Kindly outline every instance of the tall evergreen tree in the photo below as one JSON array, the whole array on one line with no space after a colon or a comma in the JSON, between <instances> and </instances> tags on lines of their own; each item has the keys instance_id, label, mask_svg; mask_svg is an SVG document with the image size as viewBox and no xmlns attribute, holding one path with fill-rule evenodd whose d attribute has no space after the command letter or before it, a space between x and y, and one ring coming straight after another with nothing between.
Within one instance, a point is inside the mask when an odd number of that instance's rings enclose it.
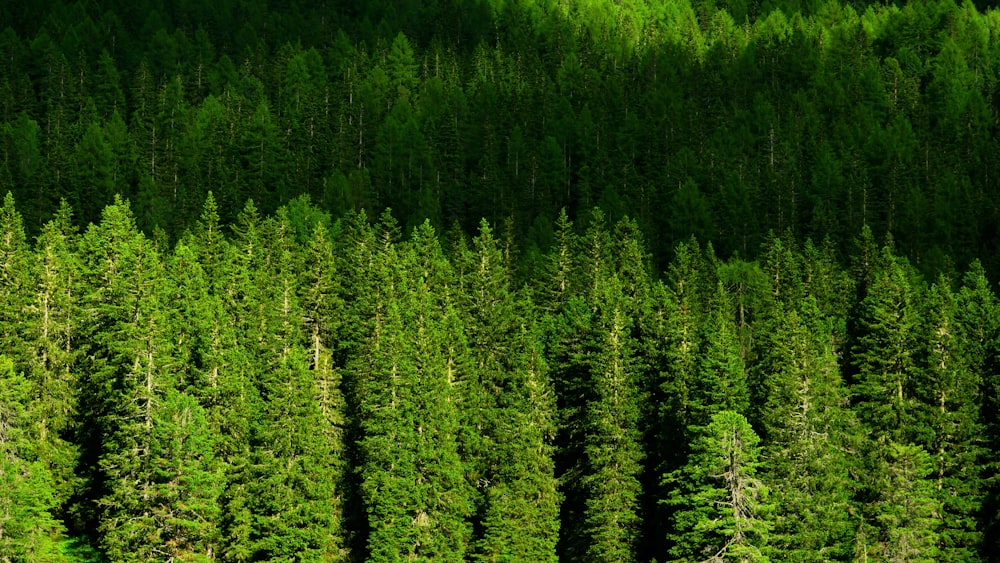
<instances>
[{"instance_id":1,"label":"tall evergreen tree","mask_svg":"<svg viewBox=\"0 0 1000 563\"><path fill-rule=\"evenodd\" d=\"M921 373L917 392L928 409L926 416L934 434L933 440L925 446L934 459L937 501L941 504L938 561L964 561L974 558L981 540L976 519L982 507L984 490L981 465L986 453L984 440L985 428L980 415L982 382L980 370L974 370L970 361L975 362L974 344L963 345L963 338L975 338L960 325L957 296L953 294L946 279L942 277L928 290L922 327L925 364Z\"/></svg>"},{"instance_id":2,"label":"tall evergreen tree","mask_svg":"<svg viewBox=\"0 0 1000 563\"><path fill-rule=\"evenodd\" d=\"M835 341L828 321L820 315L814 299L809 297L795 309L791 304L775 309L775 327L763 335L763 358L757 366L764 389L760 411L761 433L764 438L761 475L770 484L774 503L772 553L775 560L800 561L845 560L851 553L853 535L856 525L851 516L853 487L850 474L849 452L856 447L852 440L856 430L846 404L847 393L840 376Z\"/></svg>"},{"instance_id":3,"label":"tall evergreen tree","mask_svg":"<svg viewBox=\"0 0 1000 563\"><path fill-rule=\"evenodd\" d=\"M927 427L919 427L914 392L918 332L915 288L911 284L909 268L901 259L894 256L889 245L882 250L881 266L876 267L871 284L860 306L858 325L859 331L852 353L853 363L857 373L851 389L859 419L869 430L876 442L891 440L902 442L927 436Z\"/></svg>"},{"instance_id":4,"label":"tall evergreen tree","mask_svg":"<svg viewBox=\"0 0 1000 563\"><path fill-rule=\"evenodd\" d=\"M769 561L765 555L771 528L768 489L758 477L760 440L743 415L724 409L712 415L709 423L691 444L691 453L686 467L665 476L665 482L673 488L665 501L679 508L674 515L674 526L667 536L673 544L670 552L677 561L723 561L729 559L740 561Z\"/></svg>"},{"instance_id":5,"label":"tall evergreen tree","mask_svg":"<svg viewBox=\"0 0 1000 563\"><path fill-rule=\"evenodd\" d=\"M700 358L698 375L691 384L690 393L691 424L696 427L706 426L714 413L728 410L744 414L749 410L749 393L745 361L742 353L732 304L725 289L720 283L703 331L704 347Z\"/></svg>"},{"instance_id":6,"label":"tall evergreen tree","mask_svg":"<svg viewBox=\"0 0 1000 563\"><path fill-rule=\"evenodd\" d=\"M44 459L38 459L31 430L33 423L29 408L33 385L20 373L15 371L13 362L6 356L0 354L0 561L61 561L56 545L64 526L52 516L58 502L56 482Z\"/></svg>"},{"instance_id":7,"label":"tall evergreen tree","mask_svg":"<svg viewBox=\"0 0 1000 563\"><path fill-rule=\"evenodd\" d=\"M585 408L585 439L584 452L587 472L582 479L586 497L583 519L584 535L587 539L586 558L593 561L636 561L641 519L640 501L644 454L640 427L643 394L640 375L636 365L636 345L631 336L632 319L628 314L620 282L613 273L609 278L599 279L591 297L598 310L592 330L595 342L593 355L589 359L590 377L593 393Z\"/></svg>"},{"instance_id":8,"label":"tall evergreen tree","mask_svg":"<svg viewBox=\"0 0 1000 563\"><path fill-rule=\"evenodd\" d=\"M341 515L338 497L339 455L336 435L320 407L316 371L310 370L305 349L295 344L263 386L264 404L254 435L252 465L245 477L251 480L247 484L251 497L249 507L253 516L250 548L254 559L277 560L313 560L332 561L345 560Z\"/></svg>"},{"instance_id":9,"label":"tall evergreen tree","mask_svg":"<svg viewBox=\"0 0 1000 563\"><path fill-rule=\"evenodd\" d=\"M458 449L457 383L463 375L458 372L464 347L461 327L449 294L450 270L436 241L433 229L427 223L414 231L413 238L403 249L389 247L377 257L387 302L379 306L380 318L376 317L369 343L371 351L359 388L361 404L361 491L369 516L368 552L371 561L393 561L402 558L430 561L461 561L466 553L471 530L466 519L473 510Z\"/></svg>"},{"instance_id":10,"label":"tall evergreen tree","mask_svg":"<svg viewBox=\"0 0 1000 563\"><path fill-rule=\"evenodd\" d=\"M555 561L558 530L558 504L551 443L555 430L555 402L543 361L532 306L511 288L509 265L492 231L484 220L471 248L463 247L457 257L461 293L455 296L461 307L468 347L467 376L462 384L463 443L472 484L479 488L479 533L475 539L475 561Z\"/></svg>"},{"instance_id":11,"label":"tall evergreen tree","mask_svg":"<svg viewBox=\"0 0 1000 563\"><path fill-rule=\"evenodd\" d=\"M187 553L209 558L216 548L217 537L212 511L219 488L214 486L210 438L197 407L181 407L172 402L178 380L170 339L172 329L164 298L168 294L162 261L150 242L137 231L129 205L120 199L104 210L101 224L90 228L81 241L90 293L85 304L90 317L89 337L92 341L90 378L86 381L88 426L100 432L99 450L88 455L96 459L99 472L91 477L92 495L99 497L101 544L108 556L121 561L149 561ZM194 426L177 422L177 418L194 421Z\"/></svg>"},{"instance_id":12,"label":"tall evergreen tree","mask_svg":"<svg viewBox=\"0 0 1000 563\"><path fill-rule=\"evenodd\" d=\"M871 506L878 535L867 543L866 550L854 557L873 557L889 561L925 562L940 561L941 552L938 548L941 504L937 499L932 457L920 446L889 442L886 447L873 473L880 496Z\"/></svg>"},{"instance_id":13,"label":"tall evergreen tree","mask_svg":"<svg viewBox=\"0 0 1000 563\"><path fill-rule=\"evenodd\" d=\"M64 201L56 218L46 224L37 240L32 268L33 298L25 310L24 325L24 357L27 363L27 374L32 383L32 409L36 423L32 433L36 438L39 457L46 463L56 480L57 497L61 505L74 493L78 482L75 472L79 447L71 441L77 422L77 402L79 390L79 377L76 370L81 344L78 332L81 324L79 304L80 296L79 267L76 251L76 236L68 206Z\"/></svg>"},{"instance_id":14,"label":"tall evergreen tree","mask_svg":"<svg viewBox=\"0 0 1000 563\"><path fill-rule=\"evenodd\" d=\"M11 355L15 352L20 338L18 333L23 325L23 314L29 292L27 288L28 278L29 249L25 234L21 215L16 208L12 192L7 192L0 207L0 297L6 305L0 313L0 353Z\"/></svg>"}]
</instances>

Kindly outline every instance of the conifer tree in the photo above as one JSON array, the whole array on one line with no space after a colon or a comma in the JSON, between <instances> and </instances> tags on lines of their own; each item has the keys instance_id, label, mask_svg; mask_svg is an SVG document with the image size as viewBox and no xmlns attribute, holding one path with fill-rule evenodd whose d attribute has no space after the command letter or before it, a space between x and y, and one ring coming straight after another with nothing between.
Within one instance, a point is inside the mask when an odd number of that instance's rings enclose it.
<instances>
[{"instance_id":1,"label":"conifer tree","mask_svg":"<svg viewBox=\"0 0 1000 563\"><path fill-rule=\"evenodd\" d=\"M579 291L575 286L574 272L576 267L574 263L577 255L577 238L573 229L573 225L564 208L562 209L555 224L556 228L554 246L545 263L545 272L546 284L541 288L537 297L537 302L547 311L554 311L559 309L571 295Z\"/></svg>"},{"instance_id":2,"label":"conifer tree","mask_svg":"<svg viewBox=\"0 0 1000 563\"><path fill-rule=\"evenodd\" d=\"M761 475L770 485L774 504L772 552L775 560L800 561L844 560L851 552L852 537L857 524L851 520L853 488L849 472L848 453L854 446L850 438L856 433L850 414L846 409L846 391L840 376L834 340L828 321L820 315L814 299L809 297L795 309L792 304L775 308L774 328L763 335L763 357L757 367L763 386L763 405L760 411L761 433L764 438Z\"/></svg>"},{"instance_id":3,"label":"conifer tree","mask_svg":"<svg viewBox=\"0 0 1000 563\"><path fill-rule=\"evenodd\" d=\"M48 466L56 481L57 498L61 504L66 502L74 491L78 480L74 473L79 448L71 439L77 423L77 396L79 392L79 379L76 370L81 344L79 337L80 313L79 309L80 289L75 230L72 224L69 208L64 201L56 217L46 224L37 240L32 267L34 283L32 300L26 307L24 321L24 358L27 363L27 375L32 383L32 411L36 424L32 432L37 442L38 455Z\"/></svg>"},{"instance_id":4,"label":"conifer tree","mask_svg":"<svg viewBox=\"0 0 1000 563\"><path fill-rule=\"evenodd\" d=\"M264 405L254 434L252 464L247 474L250 497L249 508L253 516L250 549L254 559L281 560L313 560L332 561L345 560L343 534L338 494L339 458L342 452L335 450L340 445L321 409L315 370L310 370L305 350L301 345L294 345L262 389Z\"/></svg>"},{"instance_id":5,"label":"conifer tree","mask_svg":"<svg viewBox=\"0 0 1000 563\"><path fill-rule=\"evenodd\" d=\"M931 456L920 446L889 442L874 472L879 497L870 507L874 514L874 522L879 530L876 542L872 542L864 556L890 561L934 562L940 560L941 553L938 548L941 504L937 497Z\"/></svg>"},{"instance_id":6,"label":"conifer tree","mask_svg":"<svg viewBox=\"0 0 1000 563\"><path fill-rule=\"evenodd\" d=\"M63 530L63 525L52 516L58 502L56 483L44 459L38 459L31 434L32 418L29 407L31 401L32 385L21 373L15 371L13 362L6 356L0 354L0 561L60 561L56 542Z\"/></svg>"},{"instance_id":7,"label":"conifer tree","mask_svg":"<svg viewBox=\"0 0 1000 563\"><path fill-rule=\"evenodd\" d=\"M675 259L671 262L659 300L664 308L662 358L660 362L660 390L668 402L661 411L667 443L672 443L675 450L684 448L688 441L687 428L698 425L694 412L695 387L699 378L699 365L703 347L704 326L707 321L708 299L716 283L711 281L715 274L714 269L703 260L701 248L693 240L677 246Z\"/></svg>"},{"instance_id":8,"label":"conifer tree","mask_svg":"<svg viewBox=\"0 0 1000 563\"><path fill-rule=\"evenodd\" d=\"M982 382L980 370L973 370L970 360L975 363L974 344L965 347L963 338L975 338L960 325L957 298L950 289L948 280L942 277L928 289L922 326L925 364L920 375L917 392L928 409L925 416L934 434L933 440L925 445L933 460L938 502L941 506L938 561L964 561L974 557L981 540L976 517L982 507L983 496L981 463L986 453L984 440L985 428L980 415Z\"/></svg>"},{"instance_id":9,"label":"conifer tree","mask_svg":"<svg viewBox=\"0 0 1000 563\"><path fill-rule=\"evenodd\" d=\"M640 375L636 365L636 346L631 333L632 318L628 314L620 283L613 273L609 278L599 279L591 297L598 310L593 327L594 351L589 359L590 377L593 393L585 408L584 452L587 472L582 479L586 497L583 516L584 536L587 540L586 557L592 561L636 561L641 518L640 509L641 482L644 453L639 425L642 417L642 389Z\"/></svg>"},{"instance_id":10,"label":"conifer tree","mask_svg":"<svg viewBox=\"0 0 1000 563\"><path fill-rule=\"evenodd\" d=\"M316 370L310 369L302 323L304 315L297 293L303 269L301 252L295 243L287 212L280 209L275 217L260 221L253 206L248 204L241 216L236 247L237 255L234 274L236 306L237 322L247 329L238 342L249 360L250 388L241 404L243 412L230 411L230 418L246 429L247 437L234 443L228 489L223 496L226 505L227 555L234 560L262 558L338 559L344 557L338 484L342 453L338 434L324 415L318 396L321 387Z\"/></svg>"},{"instance_id":11,"label":"conifer tree","mask_svg":"<svg viewBox=\"0 0 1000 563\"><path fill-rule=\"evenodd\" d=\"M749 410L749 394L746 367L741 350L731 302L721 282L702 332L703 349L699 364L698 377L691 383L690 398L691 424L696 427L706 426L714 413L728 410L744 414Z\"/></svg>"},{"instance_id":12,"label":"conifer tree","mask_svg":"<svg viewBox=\"0 0 1000 563\"><path fill-rule=\"evenodd\" d=\"M386 301L379 306L369 343L371 354L365 361L368 372L360 375L359 388L361 427L361 493L367 509L369 526L368 547L370 561L392 561L404 558L426 561L461 561L467 551L471 530L466 520L473 509L458 449L457 383L463 375L457 372L464 354L462 332L448 289L451 273L428 223L414 230L413 238L401 251L390 244L376 258Z\"/></svg>"},{"instance_id":13,"label":"conifer tree","mask_svg":"<svg viewBox=\"0 0 1000 563\"><path fill-rule=\"evenodd\" d=\"M676 561L769 561L765 554L770 538L770 507L767 488L758 477L760 440L743 415L724 409L712 415L709 423L693 441L688 462L684 468L665 475L665 482L672 490L664 501L678 508L674 516L674 526L667 536L673 544L671 552Z\"/></svg>"},{"instance_id":14,"label":"conifer tree","mask_svg":"<svg viewBox=\"0 0 1000 563\"><path fill-rule=\"evenodd\" d=\"M188 553L208 558L216 549L217 537L212 509L219 491L212 464L211 439L206 437L207 428L197 406L181 407L172 402L178 380L170 339L172 329L164 297L169 294L162 262L153 245L138 232L128 204L120 199L104 210L101 225L91 226L81 241L90 293L85 303L91 319L88 337L92 340L90 377L86 382L89 424L100 432L99 450L88 455L96 456L99 472L92 477L92 494L99 497L101 544L109 557L123 561L150 561ZM176 417L194 422L177 424Z\"/></svg>"},{"instance_id":15,"label":"conifer tree","mask_svg":"<svg viewBox=\"0 0 1000 563\"><path fill-rule=\"evenodd\" d=\"M866 295L860 305L858 325L859 333L852 351L853 364L857 372L851 391L855 398L855 408L859 419L869 430L876 441L891 440L902 442L919 437L926 438L928 429L918 427L914 392L917 346L917 315L915 290L910 282L908 269L901 260L892 255L891 246L885 246L881 256L881 266L876 268Z\"/></svg>"},{"instance_id":16,"label":"conifer tree","mask_svg":"<svg viewBox=\"0 0 1000 563\"><path fill-rule=\"evenodd\" d=\"M21 215L16 208L12 192L7 192L0 207L0 298L5 305L0 312L0 353L11 355L15 352L19 341L28 291L26 286L29 258L29 249L26 239Z\"/></svg>"},{"instance_id":17,"label":"conifer tree","mask_svg":"<svg viewBox=\"0 0 1000 563\"><path fill-rule=\"evenodd\" d=\"M554 561L558 527L558 497L550 442L555 432L555 404L534 326L534 311L529 302L511 289L509 265L488 224L484 221L471 249L462 247L457 258L461 292L456 297L461 306L468 346L467 375L462 384L463 442L470 481L479 489L480 534L475 539L475 561Z\"/></svg>"},{"instance_id":18,"label":"conifer tree","mask_svg":"<svg viewBox=\"0 0 1000 563\"><path fill-rule=\"evenodd\" d=\"M998 323L1000 317L996 298L981 263L975 261L964 275L957 297L956 319L958 328L957 343L960 347L960 353L973 377L981 380L980 404L979 408L980 422L985 430L980 446L987 449L986 454L972 467L978 467L987 493L981 512L987 514L987 518L980 518L978 529L981 534L980 553L989 558L1000 545L989 538L996 537L995 529L1000 520L994 516L997 505L996 488L989 475L995 475L999 460L996 455L1000 436L997 413L1000 402L1000 381L997 377L996 351Z\"/></svg>"},{"instance_id":19,"label":"conifer tree","mask_svg":"<svg viewBox=\"0 0 1000 563\"><path fill-rule=\"evenodd\" d=\"M215 555L229 559L233 554L232 546L245 536L244 530L234 523L231 510L222 511L222 504L228 509L234 495L241 491L242 483L234 482L243 477L239 471L247 466L251 444L251 422L255 417L259 396L249 377L252 372L235 332L233 311L223 306L224 297L212 291L215 283L206 276L205 268L213 268L220 290L230 274L222 261L214 262L203 245L207 243L203 237L191 237L177 243L168 264L175 344L174 355L179 369L177 387L184 392L170 397L196 416L185 418L185 424L177 429L206 433L210 439L200 438L199 455L207 462L203 472L204 484L217 496L215 510L206 510L206 514L214 514ZM196 399L196 409L187 404ZM211 451L201 451L209 446Z\"/></svg>"},{"instance_id":20,"label":"conifer tree","mask_svg":"<svg viewBox=\"0 0 1000 563\"><path fill-rule=\"evenodd\" d=\"M188 561L212 561L217 557L221 543L219 496L224 484L224 473L215 455L217 436L212 430L204 410L195 398L185 393L168 388L164 392L159 406L153 434L153 454L157 459L151 496L156 501L149 509L158 530L157 541L162 542L162 548L154 553L153 559L165 558Z\"/></svg>"}]
</instances>

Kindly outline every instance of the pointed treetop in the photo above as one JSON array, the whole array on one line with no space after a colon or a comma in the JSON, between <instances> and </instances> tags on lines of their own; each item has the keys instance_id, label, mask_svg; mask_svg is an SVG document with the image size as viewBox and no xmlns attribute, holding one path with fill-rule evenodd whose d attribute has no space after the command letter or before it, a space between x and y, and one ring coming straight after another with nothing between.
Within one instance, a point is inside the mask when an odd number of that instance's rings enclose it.
<instances>
[{"instance_id":1,"label":"pointed treetop","mask_svg":"<svg viewBox=\"0 0 1000 563\"><path fill-rule=\"evenodd\" d=\"M65 199L61 199L60 204L51 222L63 235L70 236L76 234L77 228L73 221L73 210L71 206Z\"/></svg>"},{"instance_id":2,"label":"pointed treetop","mask_svg":"<svg viewBox=\"0 0 1000 563\"><path fill-rule=\"evenodd\" d=\"M211 234L218 226L220 219L217 204L213 192L209 190L206 197L200 219L201 227Z\"/></svg>"}]
</instances>

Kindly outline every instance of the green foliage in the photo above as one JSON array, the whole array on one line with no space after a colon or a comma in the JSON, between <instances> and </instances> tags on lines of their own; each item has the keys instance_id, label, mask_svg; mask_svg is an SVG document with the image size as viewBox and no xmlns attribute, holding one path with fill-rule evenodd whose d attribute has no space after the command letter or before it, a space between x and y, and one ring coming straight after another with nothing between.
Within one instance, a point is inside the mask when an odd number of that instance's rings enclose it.
<instances>
[{"instance_id":1,"label":"green foliage","mask_svg":"<svg viewBox=\"0 0 1000 563\"><path fill-rule=\"evenodd\" d=\"M463 245L455 259L462 291L458 296L468 348L465 366L469 373L463 385L462 443L470 482L477 488L481 533L475 538L474 560L555 561L559 528L558 513L559 498L553 460L552 438L555 432L555 406L531 303L511 288L511 273L500 244L484 221L471 249Z\"/></svg>"},{"instance_id":2,"label":"green foliage","mask_svg":"<svg viewBox=\"0 0 1000 563\"><path fill-rule=\"evenodd\" d=\"M779 324L763 335L763 356L756 368L760 372L759 379L764 389L759 417L765 443L762 449L762 475L771 486L774 522L771 552L773 558L791 561L843 560L851 553L853 533L856 528L851 501L854 491L850 473L852 466L849 453L855 446L856 427L851 413L845 409L847 393L840 376L836 353L836 344L827 319L820 316L814 300L808 297L797 309L778 309L773 319Z\"/></svg>"},{"instance_id":3,"label":"green foliage","mask_svg":"<svg viewBox=\"0 0 1000 563\"><path fill-rule=\"evenodd\" d=\"M587 472L581 479L587 496L584 514L584 533L587 540L587 559L594 561L635 561L640 524L639 503L643 457L640 427L643 392L636 364L636 345L631 336L632 320L626 311L620 283L615 275L598 281L591 296L595 303L600 303L593 325L594 350L590 359L590 383L593 395L585 407L584 423L585 427L584 452Z\"/></svg>"},{"instance_id":4,"label":"green foliage","mask_svg":"<svg viewBox=\"0 0 1000 563\"><path fill-rule=\"evenodd\" d=\"M770 561L765 555L772 525L769 514L773 509L768 498L768 489L758 477L760 439L743 416L732 411L724 410L714 414L692 444L688 463L683 469L666 475L665 480L672 490L665 501L678 508L674 516L674 526L668 536L673 545L671 553L678 561L724 560L730 558L741 561Z\"/></svg>"},{"instance_id":5,"label":"green foliage","mask_svg":"<svg viewBox=\"0 0 1000 563\"><path fill-rule=\"evenodd\" d=\"M519 560L993 560L998 556L998 345L995 177L998 12L982 3L829 1L426 2L301 3L222 2L208 10L196 4L41 2L0 8L0 192L0 407L0 560ZM102 554L69 554L65 538L91 538Z\"/></svg>"},{"instance_id":6,"label":"green foliage","mask_svg":"<svg viewBox=\"0 0 1000 563\"><path fill-rule=\"evenodd\" d=\"M920 424L914 394L917 342L917 316L915 288L910 283L908 267L902 260L892 255L891 247L885 246L866 295L860 305L859 323L861 332L852 352L853 362L858 371L852 391L860 421L873 430L876 439L886 438L898 441L925 436L927 429Z\"/></svg>"},{"instance_id":7,"label":"green foliage","mask_svg":"<svg viewBox=\"0 0 1000 563\"><path fill-rule=\"evenodd\" d=\"M7 357L0 354L0 457L0 525L0 557L6 560L58 562L62 561L57 548L63 526L52 514L57 505L56 484L44 461L38 459L29 432L33 422L29 411L31 384L22 374L15 372L13 362Z\"/></svg>"}]
</instances>

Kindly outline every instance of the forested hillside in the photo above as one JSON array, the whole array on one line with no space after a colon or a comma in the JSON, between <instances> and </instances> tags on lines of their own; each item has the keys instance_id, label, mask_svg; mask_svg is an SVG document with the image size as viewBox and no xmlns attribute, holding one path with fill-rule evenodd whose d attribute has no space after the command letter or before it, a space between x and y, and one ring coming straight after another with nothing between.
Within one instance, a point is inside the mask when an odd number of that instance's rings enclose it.
<instances>
[{"instance_id":1,"label":"forested hillside","mask_svg":"<svg viewBox=\"0 0 1000 563\"><path fill-rule=\"evenodd\" d=\"M971 2L711 1L663 0L364 2L264 1L0 2L0 253L0 562L149 561L595 561L990 561L1000 558L1000 309L994 287L1000 268L999 199L1000 13Z\"/></svg>"},{"instance_id":2,"label":"forested hillside","mask_svg":"<svg viewBox=\"0 0 1000 563\"><path fill-rule=\"evenodd\" d=\"M0 209L1 377L0 553L11 561L56 561L67 538L88 538L111 561L703 561L716 554L725 561L986 561L996 557L997 364L998 303L978 262L959 278L924 279L893 245L862 231L848 267L840 267L830 246L769 235L756 262L718 258L710 245L682 242L663 276L653 276L645 240L634 220L611 222L597 209L578 227L561 214L552 250L539 259L527 285L514 284L517 245L483 221L476 236L437 232L427 222L405 233L389 213L374 222L362 212L332 222L318 208L295 216L287 207L265 218L249 203L229 228L222 226L211 194L196 224L170 247L139 232L129 204L120 198L103 210L100 222L79 231L65 206L29 245L11 196Z\"/></svg>"},{"instance_id":3,"label":"forested hillside","mask_svg":"<svg viewBox=\"0 0 1000 563\"><path fill-rule=\"evenodd\" d=\"M614 220L629 214L646 234L658 268L664 268L676 244L690 235L715 243L719 255L753 257L769 230L822 240L829 236L843 255L865 224L879 237L890 231L921 271L931 274L980 259L990 274L1000 272L996 249L1000 212L993 191L1000 163L997 129L1000 16L949 0L894 4L776 0L764 2L663 0L369 2L229 0L205 3L163 0L64 3L41 0L0 5L0 77L0 192L13 191L33 237L66 198L82 225L94 221L116 193L130 199L142 230L160 229L173 241L194 223L209 189L215 194L223 222L230 224L249 197L268 215L302 193L336 217L349 210L392 208L407 228L429 219L439 230L457 223L471 233L483 217L495 226L510 217L524 248L549 249L557 213L564 207L572 218L598 205Z\"/></svg>"}]
</instances>

